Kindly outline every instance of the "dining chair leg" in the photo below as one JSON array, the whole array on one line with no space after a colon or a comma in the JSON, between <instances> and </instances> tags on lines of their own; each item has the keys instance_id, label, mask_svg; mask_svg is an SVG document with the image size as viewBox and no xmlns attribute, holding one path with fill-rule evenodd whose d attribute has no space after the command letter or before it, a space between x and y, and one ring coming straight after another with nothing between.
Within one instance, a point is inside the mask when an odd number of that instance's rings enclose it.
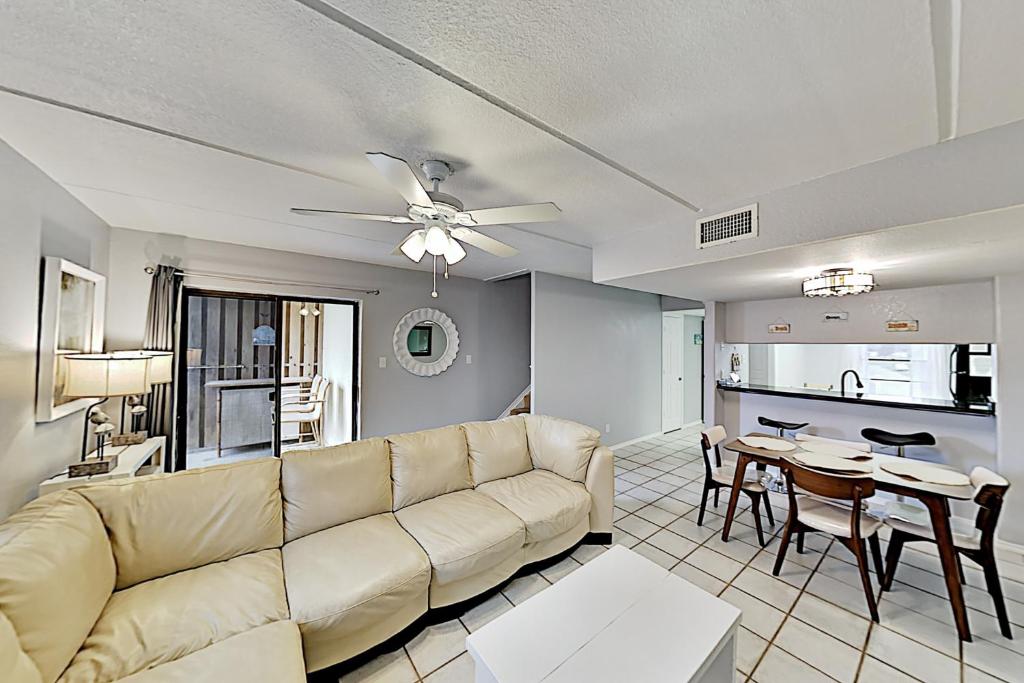
<instances>
[{"instance_id":1,"label":"dining chair leg","mask_svg":"<svg viewBox=\"0 0 1024 683\"><path fill-rule=\"evenodd\" d=\"M759 544L761 547L765 547L765 543L760 513L760 494L748 494L751 501L751 512L754 518L755 526Z\"/></svg>"},{"instance_id":2,"label":"dining chair leg","mask_svg":"<svg viewBox=\"0 0 1024 683\"><path fill-rule=\"evenodd\" d=\"M883 565L880 542L877 532L868 538L868 539L877 580L881 585L885 573Z\"/></svg>"},{"instance_id":3,"label":"dining chair leg","mask_svg":"<svg viewBox=\"0 0 1024 683\"><path fill-rule=\"evenodd\" d=\"M699 513L697 523L698 526L702 526L705 514L706 506L710 487L705 484L702 495Z\"/></svg>"},{"instance_id":4,"label":"dining chair leg","mask_svg":"<svg viewBox=\"0 0 1024 683\"><path fill-rule=\"evenodd\" d=\"M880 620L875 599L873 586L869 575L866 545L863 539L849 539L849 546L856 556L857 562L871 617L874 622L880 623Z\"/></svg>"},{"instance_id":5,"label":"dining chair leg","mask_svg":"<svg viewBox=\"0 0 1024 683\"><path fill-rule=\"evenodd\" d=\"M770 525L774 527L775 526L775 522L769 496L767 491L760 495L764 496L763 497L764 507L767 518Z\"/></svg>"},{"instance_id":6,"label":"dining chair leg","mask_svg":"<svg viewBox=\"0 0 1024 683\"><path fill-rule=\"evenodd\" d=\"M958 559L957 566L959 578L962 585L966 585L967 583L965 574L963 568L962 561L958 552L957 559Z\"/></svg>"},{"instance_id":7,"label":"dining chair leg","mask_svg":"<svg viewBox=\"0 0 1024 683\"><path fill-rule=\"evenodd\" d=\"M883 591L889 591L893 582L897 567L905 541L905 537L903 533L894 529L889 540L885 561L885 570L884 577L880 582Z\"/></svg>"},{"instance_id":8,"label":"dining chair leg","mask_svg":"<svg viewBox=\"0 0 1024 683\"><path fill-rule=\"evenodd\" d=\"M719 505L719 498L720 488L716 487L714 490L714 505L716 509Z\"/></svg>"},{"instance_id":9,"label":"dining chair leg","mask_svg":"<svg viewBox=\"0 0 1024 683\"><path fill-rule=\"evenodd\" d=\"M1012 632L1001 587L996 561L993 553L981 558L988 591L993 601L1002 635L1007 638L1012 639Z\"/></svg>"},{"instance_id":10,"label":"dining chair leg","mask_svg":"<svg viewBox=\"0 0 1024 683\"><path fill-rule=\"evenodd\" d=\"M793 531L794 521L791 514L783 530L777 555L772 574L777 577L781 570L790 542L790 538Z\"/></svg>"},{"instance_id":11,"label":"dining chair leg","mask_svg":"<svg viewBox=\"0 0 1024 683\"><path fill-rule=\"evenodd\" d=\"M798 554L804 554L804 531L797 531L797 550Z\"/></svg>"}]
</instances>

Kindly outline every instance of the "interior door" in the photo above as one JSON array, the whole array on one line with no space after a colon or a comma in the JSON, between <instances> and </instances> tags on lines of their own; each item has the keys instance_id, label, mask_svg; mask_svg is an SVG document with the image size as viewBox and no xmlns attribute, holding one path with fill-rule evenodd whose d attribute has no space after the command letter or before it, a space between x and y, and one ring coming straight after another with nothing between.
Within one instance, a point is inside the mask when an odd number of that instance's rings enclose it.
<instances>
[{"instance_id":1,"label":"interior door","mask_svg":"<svg viewBox=\"0 0 1024 683\"><path fill-rule=\"evenodd\" d=\"M683 423L683 317L665 314L663 318L663 352L662 375L663 396L662 405L662 428L664 432L681 428Z\"/></svg>"}]
</instances>

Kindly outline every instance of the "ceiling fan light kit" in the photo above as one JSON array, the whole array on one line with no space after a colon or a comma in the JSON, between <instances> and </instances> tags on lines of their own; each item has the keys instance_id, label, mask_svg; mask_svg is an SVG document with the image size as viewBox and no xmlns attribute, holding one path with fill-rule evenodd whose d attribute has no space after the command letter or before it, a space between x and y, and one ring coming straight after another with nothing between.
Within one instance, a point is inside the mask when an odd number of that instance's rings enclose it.
<instances>
[{"instance_id":1,"label":"ceiling fan light kit","mask_svg":"<svg viewBox=\"0 0 1024 683\"><path fill-rule=\"evenodd\" d=\"M818 275L804 280L802 288L805 297L826 297L852 295L873 291L875 284L874 276L869 273L857 272L850 268L832 268L824 271Z\"/></svg>"},{"instance_id":2,"label":"ceiling fan light kit","mask_svg":"<svg viewBox=\"0 0 1024 683\"><path fill-rule=\"evenodd\" d=\"M426 252L434 259L433 278L435 285L431 295L436 298L436 269L438 256L444 260L444 277L448 279L448 267L461 261L468 255L460 240L498 257L510 257L518 254L518 250L471 228L478 226L550 221L557 220L561 212L554 203L546 203L492 208L466 211L458 198L439 191L439 187L453 172L449 163L439 160L427 160L419 166L432 185L433 190L427 191L412 169L404 160L382 153L367 153L366 157L405 200L407 204L407 216L368 214L325 209L291 208L292 213L309 216L337 215L359 220L367 220L400 224L419 224L423 227L412 231L391 254L404 256L418 264Z\"/></svg>"}]
</instances>

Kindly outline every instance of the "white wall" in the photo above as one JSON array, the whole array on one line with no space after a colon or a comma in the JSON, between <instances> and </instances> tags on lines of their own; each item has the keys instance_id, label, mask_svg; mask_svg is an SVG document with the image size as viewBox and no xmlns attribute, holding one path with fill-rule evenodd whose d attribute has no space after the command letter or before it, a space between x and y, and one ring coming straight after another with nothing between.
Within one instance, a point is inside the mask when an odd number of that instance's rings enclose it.
<instances>
[{"instance_id":1,"label":"white wall","mask_svg":"<svg viewBox=\"0 0 1024 683\"><path fill-rule=\"evenodd\" d=\"M828 299L793 298L727 303L726 308L725 338L721 340L736 343L951 343L990 342L994 340L996 324L993 285L991 281L898 290L877 290L869 294ZM915 333L894 333L885 331L885 322L891 318L919 320L920 330ZM768 334L768 326L780 320L791 324L791 334ZM850 319L842 322L823 322L824 312L847 311Z\"/></svg>"},{"instance_id":2,"label":"white wall","mask_svg":"<svg viewBox=\"0 0 1024 683\"><path fill-rule=\"evenodd\" d=\"M494 419L529 382L529 290L514 281L491 283L458 277L439 281L439 299L430 298L430 275L426 272L123 229L111 230L108 339L119 348L137 347L142 337L150 277L142 270L147 262L174 264L186 269L381 289L379 296L304 287L193 280L195 286L305 297L332 297L361 300L362 351L361 406L362 437L430 428L469 420ZM430 379L409 374L395 360L392 344L393 329L405 312L421 307L434 307L447 313L454 321L460 333L460 351L455 363L445 372ZM495 329L504 329L510 316L519 319L510 323L518 333L494 334ZM380 356L387 358L387 368L377 367ZM473 357L472 365L465 363L468 355Z\"/></svg>"},{"instance_id":3,"label":"white wall","mask_svg":"<svg viewBox=\"0 0 1024 683\"><path fill-rule=\"evenodd\" d=\"M84 414L80 411L51 423L35 423L35 407L40 274L42 256L59 256L104 274L107 270L109 227L50 178L4 143L0 142L0 282L4 293L0 300L0 317L4 322L0 329L0 517L4 517L35 496L39 482L59 472L79 457Z\"/></svg>"},{"instance_id":4,"label":"white wall","mask_svg":"<svg viewBox=\"0 0 1024 683\"><path fill-rule=\"evenodd\" d=\"M997 426L999 451L996 470L1012 483L1002 512L1003 522L999 530L1000 538L1024 546L1024 418L1024 318L1024 273L996 277L995 294L998 322L996 339L998 358L997 366L999 394Z\"/></svg>"},{"instance_id":5,"label":"white wall","mask_svg":"<svg viewBox=\"0 0 1024 683\"><path fill-rule=\"evenodd\" d=\"M578 421L605 432L606 425L611 425L611 432L603 435L603 443L615 444L661 431L661 388L662 312L658 296L541 273L533 273L533 361L534 413L558 416Z\"/></svg>"}]
</instances>

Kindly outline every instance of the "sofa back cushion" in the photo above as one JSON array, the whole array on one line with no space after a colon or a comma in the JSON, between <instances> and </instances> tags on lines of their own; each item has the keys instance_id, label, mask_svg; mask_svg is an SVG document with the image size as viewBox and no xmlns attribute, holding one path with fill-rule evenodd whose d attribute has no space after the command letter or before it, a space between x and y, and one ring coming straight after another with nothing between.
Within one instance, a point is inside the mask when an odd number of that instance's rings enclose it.
<instances>
[{"instance_id":1,"label":"sofa back cushion","mask_svg":"<svg viewBox=\"0 0 1024 683\"><path fill-rule=\"evenodd\" d=\"M259 459L180 472L105 482L82 488L81 492L98 510L108 531L117 567L116 588L122 589L150 579L282 545L283 531L279 458L268 457Z\"/></svg>"},{"instance_id":2,"label":"sofa back cushion","mask_svg":"<svg viewBox=\"0 0 1024 683\"><path fill-rule=\"evenodd\" d=\"M387 437L391 452L391 477L393 484L393 509L396 510L437 496L471 487L466 438L461 426L455 425L441 428Z\"/></svg>"},{"instance_id":3,"label":"sofa back cushion","mask_svg":"<svg viewBox=\"0 0 1024 683\"><path fill-rule=\"evenodd\" d=\"M533 468L528 448L525 422L521 416L512 416L501 420L467 423L463 425L466 437L469 457L470 472L475 485L524 473Z\"/></svg>"},{"instance_id":4,"label":"sofa back cushion","mask_svg":"<svg viewBox=\"0 0 1024 683\"><path fill-rule=\"evenodd\" d=\"M346 444L317 449L289 451L282 454L282 489L285 542L344 523L384 512L390 512L392 508L391 478L388 443L384 438L374 438Z\"/></svg>"},{"instance_id":5,"label":"sofa back cushion","mask_svg":"<svg viewBox=\"0 0 1024 683\"><path fill-rule=\"evenodd\" d=\"M572 421L543 415L525 415L529 452L534 467L550 471L573 481L584 482L591 457L600 440L600 434L597 430Z\"/></svg>"},{"instance_id":6,"label":"sofa back cushion","mask_svg":"<svg viewBox=\"0 0 1024 683\"><path fill-rule=\"evenodd\" d=\"M41 675L35 664L21 648L17 635L10 621L0 611L0 681L7 683L42 683Z\"/></svg>"},{"instance_id":7,"label":"sofa back cushion","mask_svg":"<svg viewBox=\"0 0 1024 683\"><path fill-rule=\"evenodd\" d=\"M60 491L32 501L0 525L0 611L13 628L22 651L33 661L43 682L53 683L66 667L88 635L114 589L115 565L110 543L99 515L85 499L74 491ZM31 680L24 661L13 653L4 653L0 661L14 658L12 666L22 677L5 678L0 669L0 680ZM6 650L7 637L0 634L0 650Z\"/></svg>"}]
</instances>

